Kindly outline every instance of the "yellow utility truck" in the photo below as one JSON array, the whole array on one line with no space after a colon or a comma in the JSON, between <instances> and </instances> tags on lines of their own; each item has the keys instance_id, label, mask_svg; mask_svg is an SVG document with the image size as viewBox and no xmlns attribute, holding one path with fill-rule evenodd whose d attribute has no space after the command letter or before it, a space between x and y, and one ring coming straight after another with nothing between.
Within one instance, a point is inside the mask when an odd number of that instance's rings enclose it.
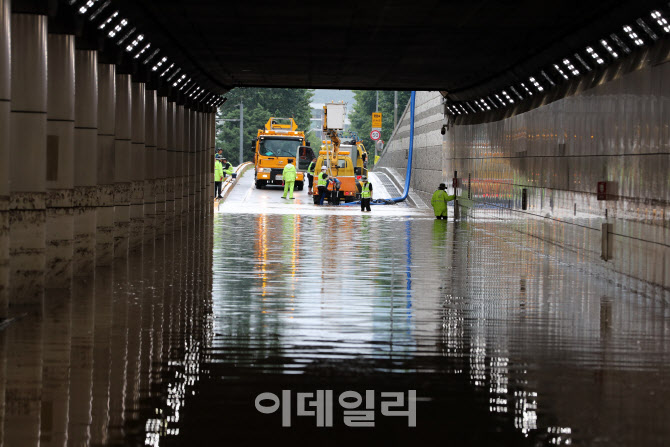
<instances>
[{"instance_id":1,"label":"yellow utility truck","mask_svg":"<svg viewBox=\"0 0 670 447\"><path fill-rule=\"evenodd\" d=\"M256 138L251 141L254 151L255 177L255 187L261 189L268 185L283 185L282 172L289 159L294 159L293 163L298 171L295 183L295 190L303 190L305 175L302 169L309 150L306 146L305 132L297 131L298 127L293 118L281 118L271 117L265 125L263 129L259 129Z\"/></svg>"},{"instance_id":2,"label":"yellow utility truck","mask_svg":"<svg viewBox=\"0 0 670 447\"><path fill-rule=\"evenodd\" d=\"M319 153L315 168L315 175L313 193L313 199L315 204L319 203L317 178L323 166L327 168L326 172L330 178L334 177L339 180L339 187L338 198L347 202L355 200L357 191L356 185L355 162L350 151L340 150L341 141L338 133L344 130L344 121L346 113L346 105L342 103L332 103L324 105L323 128L324 135L330 138L330 141L325 141ZM329 181L328 189L331 194L334 184Z\"/></svg>"},{"instance_id":3,"label":"yellow utility truck","mask_svg":"<svg viewBox=\"0 0 670 447\"><path fill-rule=\"evenodd\" d=\"M340 146L340 151L348 151L351 155L355 165L355 171L357 176L368 176L367 161L368 155L363 143L355 138L351 139L343 140Z\"/></svg>"}]
</instances>

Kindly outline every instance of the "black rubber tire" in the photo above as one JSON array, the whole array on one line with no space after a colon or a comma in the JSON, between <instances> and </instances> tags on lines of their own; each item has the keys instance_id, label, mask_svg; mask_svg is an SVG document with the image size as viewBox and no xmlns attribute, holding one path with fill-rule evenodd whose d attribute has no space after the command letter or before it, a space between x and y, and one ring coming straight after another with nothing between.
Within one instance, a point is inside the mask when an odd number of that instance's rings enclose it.
<instances>
[{"instance_id":1,"label":"black rubber tire","mask_svg":"<svg viewBox=\"0 0 670 447\"><path fill-rule=\"evenodd\" d=\"M304 183L302 182L296 182L295 185L295 189L298 191L302 191L304 186L303 187Z\"/></svg>"},{"instance_id":2,"label":"black rubber tire","mask_svg":"<svg viewBox=\"0 0 670 447\"><path fill-rule=\"evenodd\" d=\"M263 189L264 185L265 187L265 182L261 180L257 180L255 183L256 189Z\"/></svg>"}]
</instances>

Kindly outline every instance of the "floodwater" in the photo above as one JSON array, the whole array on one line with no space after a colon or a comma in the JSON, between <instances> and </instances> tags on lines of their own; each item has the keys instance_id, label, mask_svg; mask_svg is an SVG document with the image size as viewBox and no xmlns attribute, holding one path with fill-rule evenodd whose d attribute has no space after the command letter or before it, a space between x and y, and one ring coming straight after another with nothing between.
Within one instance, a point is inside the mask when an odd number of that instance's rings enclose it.
<instances>
[{"instance_id":1,"label":"floodwater","mask_svg":"<svg viewBox=\"0 0 670 447\"><path fill-rule=\"evenodd\" d=\"M664 302L572 266L557 247L523 237L498 220L436 221L425 211L404 207L377 207L363 215L354 208L314 208L303 191L295 201L281 201L279 190L252 190L246 180L218 207L212 225L197 221L108 269L97 269L95 280L76 282L71 292L49 293L42 313L27 315L0 332L0 440L4 446L55 445L258 445L280 441L319 445L403 444L432 441L448 445L546 445L661 446L670 443L670 311ZM348 427L344 421L373 423L374 427Z\"/></svg>"}]
</instances>

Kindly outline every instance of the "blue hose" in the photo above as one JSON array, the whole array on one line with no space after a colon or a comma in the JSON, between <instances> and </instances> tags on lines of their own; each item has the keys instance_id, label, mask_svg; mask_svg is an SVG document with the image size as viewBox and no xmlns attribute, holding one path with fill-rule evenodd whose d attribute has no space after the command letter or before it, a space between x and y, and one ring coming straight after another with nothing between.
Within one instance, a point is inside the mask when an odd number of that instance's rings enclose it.
<instances>
[{"instance_id":1,"label":"blue hose","mask_svg":"<svg viewBox=\"0 0 670 447\"><path fill-rule=\"evenodd\" d=\"M415 115L415 99L416 91L412 91L410 99L410 137L407 168L403 196L389 199L379 199L371 201L371 205L385 205L397 203L406 200L408 195L411 178L412 161L413 155L413 150ZM344 204L344 206L348 206L360 204L360 201Z\"/></svg>"}]
</instances>

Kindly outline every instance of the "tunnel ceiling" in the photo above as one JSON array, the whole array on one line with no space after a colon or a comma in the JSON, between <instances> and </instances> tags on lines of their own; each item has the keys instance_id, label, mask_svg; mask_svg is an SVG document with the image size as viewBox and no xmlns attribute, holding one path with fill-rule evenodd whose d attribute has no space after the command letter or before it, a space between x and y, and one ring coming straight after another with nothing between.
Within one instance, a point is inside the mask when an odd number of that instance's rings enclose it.
<instances>
[{"instance_id":1,"label":"tunnel ceiling","mask_svg":"<svg viewBox=\"0 0 670 447\"><path fill-rule=\"evenodd\" d=\"M579 50L640 17L647 16L652 8L667 6L667 2L649 1L616 1L612 0L551 2L547 1L400 1L264 2L252 1L224 2L212 0L112 0L119 10L141 26L151 40L163 48L201 84L219 94L237 86L410 90L440 90L457 99L467 99L527 78L533 72Z\"/></svg>"}]
</instances>

